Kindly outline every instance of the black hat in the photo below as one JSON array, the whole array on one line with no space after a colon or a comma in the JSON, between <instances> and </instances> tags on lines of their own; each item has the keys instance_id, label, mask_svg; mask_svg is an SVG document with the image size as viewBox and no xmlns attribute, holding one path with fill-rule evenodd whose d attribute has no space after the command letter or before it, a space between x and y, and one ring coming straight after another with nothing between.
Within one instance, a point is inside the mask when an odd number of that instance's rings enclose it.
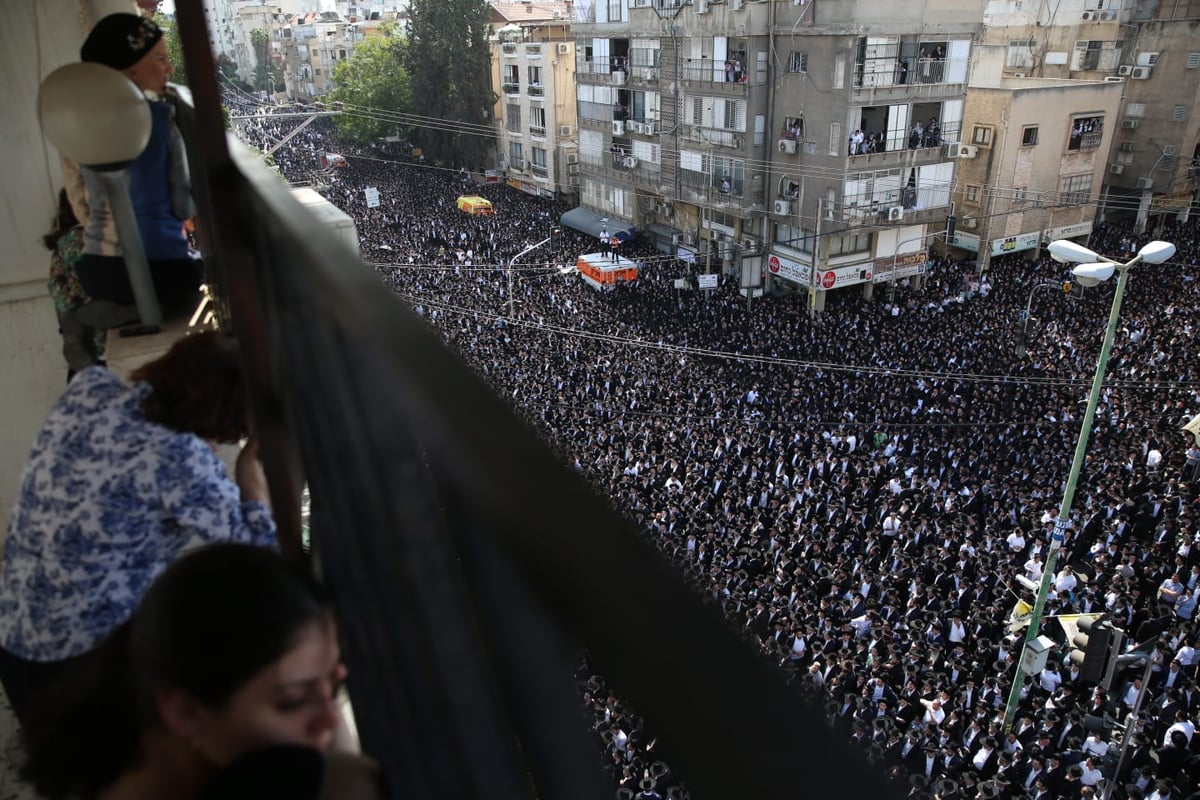
<instances>
[{"instance_id":1,"label":"black hat","mask_svg":"<svg viewBox=\"0 0 1200 800\"><path fill-rule=\"evenodd\" d=\"M147 55L163 36L162 30L152 19L129 13L115 13L104 17L95 25L83 43L80 53L81 61L101 64L117 70L124 70L134 65Z\"/></svg>"}]
</instances>

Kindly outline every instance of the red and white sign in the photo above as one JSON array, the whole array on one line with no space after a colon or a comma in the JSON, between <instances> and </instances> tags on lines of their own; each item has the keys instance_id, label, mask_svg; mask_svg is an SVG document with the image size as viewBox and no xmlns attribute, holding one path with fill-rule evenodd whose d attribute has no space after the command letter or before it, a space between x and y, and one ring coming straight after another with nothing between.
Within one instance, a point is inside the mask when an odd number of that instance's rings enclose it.
<instances>
[{"instance_id":1,"label":"red and white sign","mask_svg":"<svg viewBox=\"0 0 1200 800\"><path fill-rule=\"evenodd\" d=\"M874 270L872 262L865 262L823 271L820 276L820 287L825 290L839 289L854 285L872 281Z\"/></svg>"},{"instance_id":2,"label":"red and white sign","mask_svg":"<svg viewBox=\"0 0 1200 800\"><path fill-rule=\"evenodd\" d=\"M835 287L837 276L834 271L827 271L822 275L821 284L824 289L831 289Z\"/></svg>"},{"instance_id":3,"label":"red and white sign","mask_svg":"<svg viewBox=\"0 0 1200 800\"><path fill-rule=\"evenodd\" d=\"M811 266L778 254L771 254L767 260L767 268L772 275L791 281L806 287L810 285Z\"/></svg>"}]
</instances>

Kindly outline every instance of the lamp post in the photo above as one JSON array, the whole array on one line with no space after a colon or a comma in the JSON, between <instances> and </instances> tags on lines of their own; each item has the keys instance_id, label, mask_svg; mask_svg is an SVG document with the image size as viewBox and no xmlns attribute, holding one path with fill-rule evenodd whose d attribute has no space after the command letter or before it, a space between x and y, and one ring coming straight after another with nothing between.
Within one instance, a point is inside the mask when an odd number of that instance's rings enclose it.
<instances>
[{"instance_id":1,"label":"lamp post","mask_svg":"<svg viewBox=\"0 0 1200 800\"><path fill-rule=\"evenodd\" d=\"M1072 462L1046 557L1044 570L1030 617L1022 652L1039 636L1044 609L1053 580L1057 558L1068 526L1073 500L1086 452L1092 424L1099 401L1130 267L1139 262L1158 264L1172 258L1176 249L1172 243L1153 241L1143 246L1134 258L1124 263L1113 261L1069 240L1057 240L1048 245L1049 252L1056 261L1077 264L1071 272L1082 286L1095 285L1110 278L1115 271L1119 276L1108 321ZM1019 662L1005 709L1004 729L1011 727L1026 678Z\"/></svg>"},{"instance_id":2,"label":"lamp post","mask_svg":"<svg viewBox=\"0 0 1200 800\"><path fill-rule=\"evenodd\" d=\"M128 168L145 150L151 135L151 112L144 95L133 82L114 69L95 63L76 63L60 67L44 79L39 90L38 109L40 123L46 137L62 154L93 176L102 187L109 204L123 253L123 260L141 322L140 332L155 332L162 323L162 315L150 273L129 191L130 177ZM112 303L94 300L83 307L96 322L95 327L113 327L129 320L123 308Z\"/></svg>"}]
</instances>

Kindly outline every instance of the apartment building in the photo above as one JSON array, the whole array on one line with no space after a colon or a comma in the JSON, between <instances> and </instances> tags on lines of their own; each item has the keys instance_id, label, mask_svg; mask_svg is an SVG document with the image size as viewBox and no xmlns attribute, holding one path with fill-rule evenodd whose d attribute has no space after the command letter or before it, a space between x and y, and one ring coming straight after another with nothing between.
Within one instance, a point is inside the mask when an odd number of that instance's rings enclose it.
<instances>
[{"instance_id":1,"label":"apartment building","mask_svg":"<svg viewBox=\"0 0 1200 800\"><path fill-rule=\"evenodd\" d=\"M498 99L493 111L497 134L496 162L511 187L536 196L578 195L578 153L575 96L574 98L575 42L571 37L568 10L566 3L496 2L492 4L492 23L497 32L493 40L493 83Z\"/></svg>"},{"instance_id":2,"label":"apartment building","mask_svg":"<svg viewBox=\"0 0 1200 800\"><path fill-rule=\"evenodd\" d=\"M310 13L293 18L281 31L282 54L284 79L288 98L305 101L324 95L334 88L333 75L337 63L352 58L356 45L381 24L381 20L365 21L351 21L334 12Z\"/></svg>"},{"instance_id":3,"label":"apartment building","mask_svg":"<svg viewBox=\"0 0 1200 800\"><path fill-rule=\"evenodd\" d=\"M923 272L927 241L945 228L957 162L950 150L959 143L972 40L980 32L984 1L933 0L891 5L860 2L781 2L641 0L599 0L575 4L582 204L593 214L646 230L665 248L706 271L736 271L743 257L763 255L767 281L809 290L814 308L823 306L824 292L904 277Z\"/></svg>"},{"instance_id":4,"label":"apartment building","mask_svg":"<svg viewBox=\"0 0 1200 800\"><path fill-rule=\"evenodd\" d=\"M1134 223L1140 230L1174 215L1187 214L1195 199L1197 159L1200 155L1200 119L1194 111L1200 90L1200 46L1194 34L1200 21L1200 0L1066 0L1051 7L1011 0L989 2L985 44L1005 48L1005 74L1012 77L1108 80L1121 86L1120 110L1107 119L1113 129L1112 148L1104 152L1107 162L1104 178L1094 185L1101 219Z\"/></svg>"},{"instance_id":5,"label":"apartment building","mask_svg":"<svg viewBox=\"0 0 1200 800\"><path fill-rule=\"evenodd\" d=\"M1045 243L1062 238L1082 239L1090 234L1097 214L1099 197L1108 172L1108 157L1115 137L1124 88L1122 80L1005 76L1011 62L1008 44L977 46L968 93L955 194L957 233L951 245L978 255L979 270L985 270L992 257L1021 252L1036 254Z\"/></svg>"}]
</instances>

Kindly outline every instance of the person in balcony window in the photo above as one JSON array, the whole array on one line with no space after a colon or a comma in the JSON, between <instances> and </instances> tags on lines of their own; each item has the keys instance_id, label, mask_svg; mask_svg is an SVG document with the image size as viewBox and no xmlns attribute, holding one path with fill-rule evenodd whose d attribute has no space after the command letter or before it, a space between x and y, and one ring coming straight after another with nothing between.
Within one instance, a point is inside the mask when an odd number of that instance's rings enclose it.
<instances>
[{"instance_id":1,"label":"person in balcony window","mask_svg":"<svg viewBox=\"0 0 1200 800\"><path fill-rule=\"evenodd\" d=\"M130 623L106 642L100 667L65 690L61 709L48 726L29 735L29 759L22 773L45 797L120 800L149 797L196 798L352 798L381 796L382 785L377 766L360 757L331 751L342 718L336 700L347 673L341 661L336 624L326 593L303 569L262 548L226 543L196 549L167 568L150 588Z\"/></svg>"},{"instance_id":2,"label":"person in balcony window","mask_svg":"<svg viewBox=\"0 0 1200 800\"><path fill-rule=\"evenodd\" d=\"M97 646L129 617L152 580L186 548L199 542L234 541L274 546L277 534L269 507L267 486L253 440L238 455L234 481L213 448L218 443L234 443L249 435L248 415L236 345L230 337L210 331L181 338L166 354L134 371L132 386L101 366L88 367L75 376L40 430L22 474L8 529L0 575L0 680L22 724L36 716L43 698L59 675L89 661Z\"/></svg>"},{"instance_id":3,"label":"person in balcony window","mask_svg":"<svg viewBox=\"0 0 1200 800\"><path fill-rule=\"evenodd\" d=\"M910 132L909 141L909 149L916 149L922 146L925 134L924 125L918 120L913 126Z\"/></svg>"},{"instance_id":4,"label":"person in balcony window","mask_svg":"<svg viewBox=\"0 0 1200 800\"><path fill-rule=\"evenodd\" d=\"M146 95L152 118L152 131L148 145L130 167L130 193L149 268L160 303L167 312L187 311L195 300L203 275L203 266L184 233L184 222L195 215L182 137L174 120L177 95L167 84L173 71L161 30L151 19L119 12L100 19L81 47L81 61L100 64L120 71ZM81 312L87 321L115 326L138 319L116 226L102 186L91 173L64 159L68 193L77 217L85 223L85 244L78 268L80 283L92 299L106 302L88 305Z\"/></svg>"},{"instance_id":5,"label":"person in balcony window","mask_svg":"<svg viewBox=\"0 0 1200 800\"><path fill-rule=\"evenodd\" d=\"M929 122L925 129L925 147L938 147L941 143L941 128L936 117L931 117Z\"/></svg>"},{"instance_id":6,"label":"person in balcony window","mask_svg":"<svg viewBox=\"0 0 1200 800\"><path fill-rule=\"evenodd\" d=\"M918 65L920 80L923 83L931 83L933 76L933 58L927 48L922 48L918 60Z\"/></svg>"},{"instance_id":7,"label":"person in balcony window","mask_svg":"<svg viewBox=\"0 0 1200 800\"><path fill-rule=\"evenodd\" d=\"M720 192L725 193L730 193L732 190L732 185L730 177L726 175L722 177L720 187Z\"/></svg>"}]
</instances>

